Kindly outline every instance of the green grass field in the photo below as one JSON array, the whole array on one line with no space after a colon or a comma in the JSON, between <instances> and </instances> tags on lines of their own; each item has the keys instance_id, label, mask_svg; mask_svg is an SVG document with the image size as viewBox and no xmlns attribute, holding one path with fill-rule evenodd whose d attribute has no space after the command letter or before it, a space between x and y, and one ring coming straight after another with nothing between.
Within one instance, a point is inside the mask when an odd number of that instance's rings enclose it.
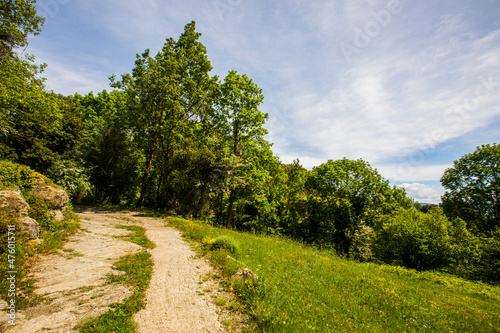
<instances>
[{"instance_id":1,"label":"green grass field","mask_svg":"<svg viewBox=\"0 0 500 333\"><path fill-rule=\"evenodd\" d=\"M221 235L226 235L234 239L239 246L239 252L235 254L218 250L210 252L207 245L201 249L228 276L247 266L259 276L258 290L253 296L244 299L257 331L264 332L473 332L500 332L500 288L468 281L451 276L428 272L421 273L397 267L367 263L359 263L340 258L330 252L320 251L299 243L278 237L260 236L212 227L203 223L174 218L169 218L170 223L183 231L185 236L202 243Z\"/></svg>"}]
</instances>

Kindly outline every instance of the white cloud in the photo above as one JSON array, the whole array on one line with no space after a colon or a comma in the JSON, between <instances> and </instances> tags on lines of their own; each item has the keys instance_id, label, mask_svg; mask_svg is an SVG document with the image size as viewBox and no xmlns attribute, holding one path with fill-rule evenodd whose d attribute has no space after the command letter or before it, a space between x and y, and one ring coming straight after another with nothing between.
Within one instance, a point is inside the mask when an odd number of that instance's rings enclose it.
<instances>
[{"instance_id":1,"label":"white cloud","mask_svg":"<svg viewBox=\"0 0 500 333\"><path fill-rule=\"evenodd\" d=\"M318 93L312 98L296 95L291 96L286 107L293 114L292 121L287 128L270 129L272 137L289 137L293 132L293 142L300 142L321 154L315 157L328 158L363 158L373 163L392 157L404 156L418 150L434 148L439 144L485 126L500 116L500 68L498 59L500 52L500 31L493 31L485 37L460 41L455 39L452 45L443 46L446 32L448 40L454 36L449 30L444 29L433 37L429 37L424 48L416 49L408 43L383 50L377 49L377 56L371 59L368 51L364 50L355 66L343 74L333 70L332 77L338 77L329 93L324 94ZM278 144L277 149L288 149L287 154L294 148ZM446 22L456 26L456 21L446 18ZM329 68L325 66L325 72L332 72ZM309 96L311 91L303 92Z\"/></svg>"},{"instance_id":2,"label":"white cloud","mask_svg":"<svg viewBox=\"0 0 500 333\"><path fill-rule=\"evenodd\" d=\"M54 62L47 67L42 76L47 78L46 85L47 90L52 90L57 93L65 95L70 95L77 92L84 95L92 91L95 92L99 92L105 89L109 91L111 89L109 85L109 73L80 70L76 68L59 66Z\"/></svg>"},{"instance_id":3,"label":"white cloud","mask_svg":"<svg viewBox=\"0 0 500 333\"><path fill-rule=\"evenodd\" d=\"M419 160L402 160L400 164L384 165L373 165L385 179L390 179L391 181L398 182L435 181L439 181L446 169L452 167L452 164L447 164L427 165L423 166Z\"/></svg>"},{"instance_id":4,"label":"white cloud","mask_svg":"<svg viewBox=\"0 0 500 333\"><path fill-rule=\"evenodd\" d=\"M92 91L98 92L104 89L110 90L109 81L109 76L112 74L104 71L95 69L98 67L105 68L107 64L107 59L94 56L84 56L83 59L79 56L73 56L72 59L79 59L78 65L71 61L67 62L62 59L66 55L48 52L31 47L30 52L37 54L36 63L44 63L48 64L41 76L47 79L45 83L48 91L52 90L56 93L66 95L70 95L75 93L86 94Z\"/></svg>"},{"instance_id":5,"label":"white cloud","mask_svg":"<svg viewBox=\"0 0 500 333\"><path fill-rule=\"evenodd\" d=\"M404 183L398 186L405 189L409 197L410 197L421 203L430 203L437 204L441 202L441 197L444 192L444 188L436 189L421 183Z\"/></svg>"}]
</instances>

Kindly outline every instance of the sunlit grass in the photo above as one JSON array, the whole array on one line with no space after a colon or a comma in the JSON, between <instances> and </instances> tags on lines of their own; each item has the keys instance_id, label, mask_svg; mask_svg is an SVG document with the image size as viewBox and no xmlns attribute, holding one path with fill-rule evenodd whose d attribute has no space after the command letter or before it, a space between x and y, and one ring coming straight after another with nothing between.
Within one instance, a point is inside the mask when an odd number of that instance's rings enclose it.
<instances>
[{"instance_id":1,"label":"sunlit grass","mask_svg":"<svg viewBox=\"0 0 500 333\"><path fill-rule=\"evenodd\" d=\"M120 229L125 229L130 231L132 232L124 236L119 236L118 238L124 239L124 240L132 242L143 247L147 249L153 249L156 245L146 237L145 232L146 230L142 227L134 225L120 225L116 227Z\"/></svg>"},{"instance_id":2,"label":"sunlit grass","mask_svg":"<svg viewBox=\"0 0 500 333\"><path fill-rule=\"evenodd\" d=\"M260 281L257 296L252 298L248 309L260 332L500 332L500 288L464 280L451 276L428 272L422 273L397 267L349 261L338 257L332 253L318 250L296 242L276 237L260 236L216 228L196 222L170 218L171 223L184 231L186 236L199 241L224 235L231 236L239 245L240 251L234 256L236 260L221 259L219 254L210 256L229 275L244 264L258 275Z\"/></svg>"}]
</instances>

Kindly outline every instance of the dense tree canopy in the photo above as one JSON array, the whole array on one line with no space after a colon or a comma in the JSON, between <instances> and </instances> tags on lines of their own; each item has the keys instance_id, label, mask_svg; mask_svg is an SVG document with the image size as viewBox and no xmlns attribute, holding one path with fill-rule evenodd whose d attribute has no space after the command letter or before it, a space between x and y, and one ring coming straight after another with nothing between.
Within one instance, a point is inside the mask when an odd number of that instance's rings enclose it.
<instances>
[{"instance_id":1,"label":"dense tree canopy","mask_svg":"<svg viewBox=\"0 0 500 333\"><path fill-rule=\"evenodd\" d=\"M45 19L37 15L35 4L36 4L36 0L0 0L0 58L13 55L14 48L23 47L27 45L27 38L30 33L36 35L40 33Z\"/></svg>"},{"instance_id":2,"label":"dense tree canopy","mask_svg":"<svg viewBox=\"0 0 500 333\"><path fill-rule=\"evenodd\" d=\"M219 137L225 141L225 145L230 148L231 153L235 160L245 160L259 158L258 156L252 156L255 152L255 147L262 147L263 142L263 136L267 132L262 126L268 117L268 115L261 112L258 108L263 100L262 90L250 79L245 75L239 75L234 71L230 71L226 77L220 88L221 94L219 102L219 114L216 120L216 126L218 130ZM239 195L238 191L242 190L241 183L230 182L235 185L229 188L229 197L226 218L226 224L231 225L233 217L233 206ZM238 175L241 179L241 174L251 175L250 170L242 171L244 170L235 170L236 172L227 175L230 177ZM248 177L244 183L248 184ZM253 163L246 163L247 166Z\"/></svg>"},{"instance_id":3,"label":"dense tree canopy","mask_svg":"<svg viewBox=\"0 0 500 333\"><path fill-rule=\"evenodd\" d=\"M172 171L171 165L173 153L185 138L196 134L197 124L200 120L205 118L212 108L211 101L215 88L216 78L210 77L209 72L213 69L206 55L206 49L198 40L201 34L195 32L195 21L186 25L183 33L176 42L173 38L168 38L162 49L155 57L151 57L148 49L142 55L138 55L132 73L123 75L121 81L113 82L113 86L121 89L127 97L128 101L130 124L134 133L134 138L146 157L142 177L141 192L138 204L142 205L146 195L150 178L151 167L156 160L161 176L159 187L161 195L156 199L159 207L166 208L169 204L169 178Z\"/></svg>"},{"instance_id":4,"label":"dense tree canopy","mask_svg":"<svg viewBox=\"0 0 500 333\"><path fill-rule=\"evenodd\" d=\"M488 143L477 148L475 152L465 155L457 161L455 161L453 167L446 170L441 180L442 184L446 191L443 197L443 207L447 215L460 217L466 221L471 229L478 233L488 233L500 226L500 144L494 144L490 145Z\"/></svg>"},{"instance_id":5,"label":"dense tree canopy","mask_svg":"<svg viewBox=\"0 0 500 333\"><path fill-rule=\"evenodd\" d=\"M387 180L383 179L381 175L366 162L362 160L350 160L345 158L337 161L331 160L319 166L314 168L307 182L306 187L309 192L309 214L308 218L310 237L316 238L317 242L336 243L340 248L341 252L348 253L351 242L345 233L351 228L356 228L363 224L373 226L376 215L389 213L394 209L401 207L411 207L411 201L401 194L400 189L390 187Z\"/></svg>"},{"instance_id":6,"label":"dense tree canopy","mask_svg":"<svg viewBox=\"0 0 500 333\"><path fill-rule=\"evenodd\" d=\"M449 220L440 209L433 208L426 214L412 209L400 210L392 214L381 217L378 223L373 247L378 259L388 263L395 263L410 268L422 270L444 267L453 262L462 262L466 259L471 259L473 251L473 237L466 229L464 221L459 219Z\"/></svg>"},{"instance_id":7,"label":"dense tree canopy","mask_svg":"<svg viewBox=\"0 0 500 333\"><path fill-rule=\"evenodd\" d=\"M66 99L53 93L47 93L44 89L43 80L39 78L40 68L28 60L21 60L16 58L1 59L0 84L0 124L1 128L0 135L0 153L5 157L31 167L40 172L46 173L53 163L64 157L68 151L74 149L78 142L79 128L81 121L77 110L67 103Z\"/></svg>"}]
</instances>

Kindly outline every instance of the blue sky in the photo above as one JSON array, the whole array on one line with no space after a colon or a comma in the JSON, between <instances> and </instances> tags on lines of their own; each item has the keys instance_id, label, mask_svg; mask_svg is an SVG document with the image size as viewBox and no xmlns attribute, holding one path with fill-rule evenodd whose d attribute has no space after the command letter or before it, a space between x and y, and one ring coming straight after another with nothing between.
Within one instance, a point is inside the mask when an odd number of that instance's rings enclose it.
<instances>
[{"instance_id":1,"label":"blue sky","mask_svg":"<svg viewBox=\"0 0 500 333\"><path fill-rule=\"evenodd\" d=\"M263 89L265 100L260 110L270 114L268 140L274 143L273 150L285 163L299 158L303 166L311 168L332 159L346 158L366 160L394 185L405 187L410 196L422 202L438 203L443 192L439 180L443 173L453 162L482 144L500 142L500 0L446 0L424 1L392 0L314 0L182 0L38 0L38 11L48 19L41 34L31 38L27 52L37 55L37 60L48 64L45 74L48 88L63 94L98 92L109 87L108 77L114 73L118 75L131 71L136 54L150 48L155 54L169 37L178 38L187 22L194 20L214 68L213 73L223 78L230 69L248 75Z\"/></svg>"}]
</instances>

